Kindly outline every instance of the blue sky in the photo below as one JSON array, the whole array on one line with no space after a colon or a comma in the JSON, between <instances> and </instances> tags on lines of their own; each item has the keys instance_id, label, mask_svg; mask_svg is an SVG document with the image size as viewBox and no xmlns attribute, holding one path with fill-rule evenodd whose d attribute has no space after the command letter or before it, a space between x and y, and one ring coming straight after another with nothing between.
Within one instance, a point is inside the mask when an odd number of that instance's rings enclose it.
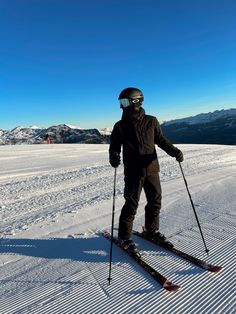
<instances>
[{"instance_id":1,"label":"blue sky","mask_svg":"<svg viewBox=\"0 0 236 314\"><path fill-rule=\"evenodd\" d=\"M120 118L121 112L117 99L122 88L133 86L140 88L145 96L144 107L147 113L154 115L160 120L169 120L221 109L236 108L236 0L82 0L0 0L0 129L10 129L19 125L27 126L32 125L48 126L61 123L70 123L85 128L100 127L111 127Z\"/></svg>"}]
</instances>

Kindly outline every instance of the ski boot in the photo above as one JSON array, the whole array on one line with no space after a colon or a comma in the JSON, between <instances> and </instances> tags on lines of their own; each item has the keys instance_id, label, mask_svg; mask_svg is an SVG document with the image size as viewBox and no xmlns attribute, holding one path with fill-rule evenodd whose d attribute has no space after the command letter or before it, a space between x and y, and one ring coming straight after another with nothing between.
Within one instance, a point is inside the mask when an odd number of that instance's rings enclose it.
<instances>
[{"instance_id":1,"label":"ski boot","mask_svg":"<svg viewBox=\"0 0 236 314\"><path fill-rule=\"evenodd\" d=\"M149 239L150 239L154 242L155 242L160 245L164 247L173 248L174 246L171 242L167 240L167 238L163 234L158 231L153 232L143 231L143 237Z\"/></svg>"},{"instance_id":2,"label":"ski boot","mask_svg":"<svg viewBox=\"0 0 236 314\"><path fill-rule=\"evenodd\" d=\"M124 240L120 239L120 242L122 247L127 253L135 256L139 258L141 258L141 255L137 245L136 245L132 239L126 240Z\"/></svg>"}]
</instances>

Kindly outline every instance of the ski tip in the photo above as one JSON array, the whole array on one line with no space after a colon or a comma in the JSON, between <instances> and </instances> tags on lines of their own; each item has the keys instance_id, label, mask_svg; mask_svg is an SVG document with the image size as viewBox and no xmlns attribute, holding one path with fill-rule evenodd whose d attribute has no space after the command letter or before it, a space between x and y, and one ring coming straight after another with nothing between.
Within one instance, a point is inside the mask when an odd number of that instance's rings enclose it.
<instances>
[{"instance_id":1,"label":"ski tip","mask_svg":"<svg viewBox=\"0 0 236 314\"><path fill-rule=\"evenodd\" d=\"M102 232L102 234L106 237L110 237L111 235L109 232L105 230L105 231Z\"/></svg>"},{"instance_id":2,"label":"ski tip","mask_svg":"<svg viewBox=\"0 0 236 314\"><path fill-rule=\"evenodd\" d=\"M180 288L180 286L173 283L167 280L166 280L164 284L163 283L163 288L164 288L169 291L171 292L176 291Z\"/></svg>"},{"instance_id":3,"label":"ski tip","mask_svg":"<svg viewBox=\"0 0 236 314\"><path fill-rule=\"evenodd\" d=\"M206 267L207 270L211 272L215 272L214 273L218 272L222 270L222 266L208 265L210 266Z\"/></svg>"}]
</instances>

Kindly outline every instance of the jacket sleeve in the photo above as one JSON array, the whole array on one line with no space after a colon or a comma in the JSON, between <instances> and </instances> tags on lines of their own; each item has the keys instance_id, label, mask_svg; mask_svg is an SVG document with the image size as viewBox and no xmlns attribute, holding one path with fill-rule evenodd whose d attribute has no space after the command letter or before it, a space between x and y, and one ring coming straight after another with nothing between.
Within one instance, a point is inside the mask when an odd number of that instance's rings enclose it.
<instances>
[{"instance_id":1,"label":"jacket sleeve","mask_svg":"<svg viewBox=\"0 0 236 314\"><path fill-rule=\"evenodd\" d=\"M179 153L179 149L174 146L164 135L161 129L161 127L159 123L155 117L155 144L156 144L169 155L173 157L176 157L178 154Z\"/></svg>"},{"instance_id":2,"label":"jacket sleeve","mask_svg":"<svg viewBox=\"0 0 236 314\"><path fill-rule=\"evenodd\" d=\"M119 154L120 154L121 150L122 140L122 138L120 130L118 123L116 123L113 128L113 130L110 137L109 155L110 156L112 156L114 153Z\"/></svg>"}]
</instances>

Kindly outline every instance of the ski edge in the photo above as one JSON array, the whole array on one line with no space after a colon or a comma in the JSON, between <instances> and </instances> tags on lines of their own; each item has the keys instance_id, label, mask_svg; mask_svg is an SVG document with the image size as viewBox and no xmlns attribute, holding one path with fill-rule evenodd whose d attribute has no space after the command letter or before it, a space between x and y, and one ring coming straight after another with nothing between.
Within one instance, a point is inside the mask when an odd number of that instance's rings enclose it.
<instances>
[{"instance_id":1,"label":"ski edge","mask_svg":"<svg viewBox=\"0 0 236 314\"><path fill-rule=\"evenodd\" d=\"M153 278L166 290L170 292L172 292L177 291L180 287L181 286L174 283L169 280L163 275L151 266L140 257L135 257L134 255L130 254L123 249L116 238L113 238L113 243L125 253L133 260L137 262L138 265L143 269ZM111 235L109 232L105 231L103 231L102 234L104 237L110 241L111 241Z\"/></svg>"},{"instance_id":2,"label":"ski edge","mask_svg":"<svg viewBox=\"0 0 236 314\"><path fill-rule=\"evenodd\" d=\"M152 239L148 239L143 236L142 236L141 232L135 231L134 229L133 234L145 240L154 244L171 252L196 265L197 266L198 266L205 270L216 273L222 270L222 266L219 266L211 264L193 256L186 253L182 251L175 248L176 247L171 248L161 244L159 244L153 240Z\"/></svg>"}]
</instances>

